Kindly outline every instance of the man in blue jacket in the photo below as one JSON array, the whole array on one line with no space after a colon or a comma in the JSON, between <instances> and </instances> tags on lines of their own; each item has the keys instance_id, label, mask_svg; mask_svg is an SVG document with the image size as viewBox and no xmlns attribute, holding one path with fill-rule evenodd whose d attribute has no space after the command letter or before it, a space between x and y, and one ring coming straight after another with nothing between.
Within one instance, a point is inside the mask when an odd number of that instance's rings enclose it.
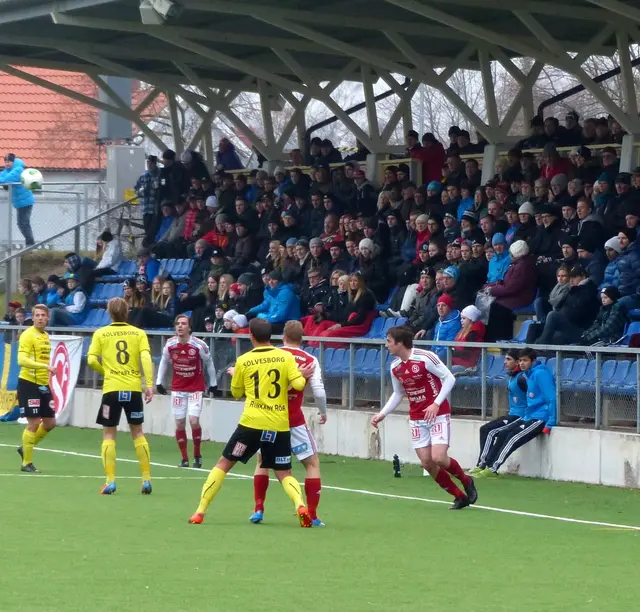
<instances>
[{"instance_id":1,"label":"man in blue jacket","mask_svg":"<svg viewBox=\"0 0 640 612\"><path fill-rule=\"evenodd\" d=\"M17 210L17 225L24 237L26 246L30 246L35 243L31 226L30 220L35 200L33 193L21 185L21 175L25 168L25 162L21 159L16 157L14 153L8 153L4 159L5 169L0 174L0 184L19 183L11 187L12 203L13 207Z\"/></svg>"},{"instance_id":2,"label":"man in blue jacket","mask_svg":"<svg viewBox=\"0 0 640 612\"><path fill-rule=\"evenodd\" d=\"M250 309L247 313L247 317L250 319L255 317L264 319L271 323L272 327L272 332L277 334L282 333L285 323L290 320L299 320L301 315L300 312L300 299L295 293L292 285L283 282L283 278L282 273L276 269L270 272L268 284L264 291L264 298L262 303Z\"/></svg>"},{"instance_id":3,"label":"man in blue jacket","mask_svg":"<svg viewBox=\"0 0 640 612\"><path fill-rule=\"evenodd\" d=\"M438 341L453 341L461 328L461 318L460 311L454 308L454 300L449 294L445 293L438 298L436 307L439 315L439 318L435 325L433 340ZM446 362L447 350L447 346L437 346L432 349L442 361Z\"/></svg>"},{"instance_id":4,"label":"man in blue jacket","mask_svg":"<svg viewBox=\"0 0 640 612\"><path fill-rule=\"evenodd\" d=\"M527 404L527 381L526 376L519 367L519 357L520 351L516 349L510 349L504 359L504 367L509 377L508 387L509 405L509 411L506 416L487 422L480 427L480 453L476 467L469 472L470 475L476 475L486 469L488 465L492 465L502 447L496 447L496 436L514 423L521 423L525 415Z\"/></svg>"},{"instance_id":5,"label":"man in blue jacket","mask_svg":"<svg viewBox=\"0 0 640 612\"><path fill-rule=\"evenodd\" d=\"M496 459L476 476L482 477L486 476L491 477L496 476L499 469L513 452L525 444L542 434L549 434L556 423L556 386L553 374L549 367L537 361L537 356L534 350L530 348L525 348L519 353L519 368L524 372L527 379L527 405L523 419L515 422L498 433L494 443Z\"/></svg>"}]
</instances>

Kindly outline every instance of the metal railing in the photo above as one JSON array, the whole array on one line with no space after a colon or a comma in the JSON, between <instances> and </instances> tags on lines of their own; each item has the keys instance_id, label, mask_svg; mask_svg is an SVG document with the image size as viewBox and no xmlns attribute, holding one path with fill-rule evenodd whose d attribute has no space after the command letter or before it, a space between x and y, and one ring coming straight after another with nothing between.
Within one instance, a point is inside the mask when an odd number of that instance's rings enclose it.
<instances>
[{"instance_id":1,"label":"metal railing","mask_svg":"<svg viewBox=\"0 0 640 612\"><path fill-rule=\"evenodd\" d=\"M640 351L624 347L594 347L534 345L540 359L553 369L556 382L557 425L603 429L613 429L640 432ZM389 370L390 358L381 339L307 337L304 345L317 344L313 349L320 363L330 407L353 410L378 408L385 403L392 391ZM525 347L514 343L465 343L464 348L479 349L477 367L460 372L453 366L457 381L451 396L452 412L457 415L486 420L500 417L508 412L508 375L500 368L506 350ZM243 335L202 333L197 335L209 343L218 375L218 387L229 395L229 378L225 371L241 354L251 349L249 338ZM460 342L416 342L416 347L441 350L443 359L451 369L455 356L452 347L461 348ZM147 330L155 364L159 361L165 339L174 335L172 330ZM102 379L84 363L78 385L90 388L99 388ZM72 328L53 329L49 332L90 337L95 329ZM5 341L15 340L21 328L3 325L0 330L5 330ZM408 404L405 400L397 412L408 412ZM281 336L273 336L275 346L281 341Z\"/></svg>"},{"instance_id":2,"label":"metal railing","mask_svg":"<svg viewBox=\"0 0 640 612\"><path fill-rule=\"evenodd\" d=\"M11 300L11 290L13 286L13 262L34 251L40 250L63 236L73 235L73 248L74 252L80 252L82 247L82 229L88 227L97 220L102 219L127 206L136 198L129 199L100 211L88 217L88 207L85 211L84 219L32 245L13 252L13 235L12 220L11 191L14 184L9 184L9 200L8 241L8 249L9 255L0 260L0 267L4 265L5 269L4 279L5 291L5 308ZM79 198L75 199L76 214L80 217L82 204ZM84 232L85 251L89 244L86 231ZM102 185L99 183L79 183L79 185ZM54 183L48 186L61 185ZM57 189L51 192L56 193ZM41 205L36 202L36 206Z\"/></svg>"}]
</instances>

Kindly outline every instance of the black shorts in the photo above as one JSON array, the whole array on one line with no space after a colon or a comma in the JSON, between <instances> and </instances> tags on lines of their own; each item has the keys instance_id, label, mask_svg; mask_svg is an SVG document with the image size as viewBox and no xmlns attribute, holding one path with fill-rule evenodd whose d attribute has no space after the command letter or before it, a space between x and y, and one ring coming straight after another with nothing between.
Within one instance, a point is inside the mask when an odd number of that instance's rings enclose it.
<instances>
[{"instance_id":1,"label":"black shorts","mask_svg":"<svg viewBox=\"0 0 640 612\"><path fill-rule=\"evenodd\" d=\"M124 411L129 425L141 425L144 421L144 404L141 392L123 391L114 391L103 394L101 403L96 420L96 423L105 427L118 427L120 420L122 411Z\"/></svg>"},{"instance_id":2,"label":"black shorts","mask_svg":"<svg viewBox=\"0 0 640 612\"><path fill-rule=\"evenodd\" d=\"M18 380L17 393L18 403L20 407L21 414L28 418L55 418L56 415L54 405L54 401L49 386L45 385L41 385L19 378Z\"/></svg>"},{"instance_id":3,"label":"black shorts","mask_svg":"<svg viewBox=\"0 0 640 612\"><path fill-rule=\"evenodd\" d=\"M258 449L261 453L261 467L265 469L271 469L279 471L291 470L291 454L290 431L284 431L280 432L254 429L239 424L224 448L222 456L231 461L246 463L255 455Z\"/></svg>"}]
</instances>

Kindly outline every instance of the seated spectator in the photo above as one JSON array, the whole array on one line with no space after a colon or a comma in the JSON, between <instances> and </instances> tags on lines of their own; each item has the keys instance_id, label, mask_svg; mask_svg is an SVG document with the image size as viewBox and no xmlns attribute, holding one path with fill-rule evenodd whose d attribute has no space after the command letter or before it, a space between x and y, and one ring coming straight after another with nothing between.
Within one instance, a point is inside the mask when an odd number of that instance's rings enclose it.
<instances>
[{"instance_id":1,"label":"seated spectator","mask_svg":"<svg viewBox=\"0 0 640 612\"><path fill-rule=\"evenodd\" d=\"M531 202L526 202L518 208L518 213L519 225L513 234L512 243L522 239L528 243L534 238L538 231L535 220L535 210Z\"/></svg>"},{"instance_id":2,"label":"seated spectator","mask_svg":"<svg viewBox=\"0 0 640 612\"><path fill-rule=\"evenodd\" d=\"M438 291L435 285L436 272L434 268L427 267L421 271L419 281L416 287L416 296L411 305L407 311L401 311L399 315L407 317L407 324L415 332L419 330L427 312L430 308L435 310L437 305Z\"/></svg>"},{"instance_id":3,"label":"seated spectator","mask_svg":"<svg viewBox=\"0 0 640 612\"><path fill-rule=\"evenodd\" d=\"M310 255L309 267L320 269L324 278L328 277L330 273L331 261L331 257L329 253L325 248L323 241L318 237L316 237L311 239L309 243Z\"/></svg>"},{"instance_id":4,"label":"seated spectator","mask_svg":"<svg viewBox=\"0 0 640 612\"><path fill-rule=\"evenodd\" d=\"M186 254L186 242L184 238L184 233L186 220L187 204L186 199L182 198L174 205L175 214L168 231L164 236L163 240L155 244L152 248L153 253L158 259L184 257ZM204 238L210 241L210 236L208 233Z\"/></svg>"},{"instance_id":5,"label":"seated spectator","mask_svg":"<svg viewBox=\"0 0 640 612\"><path fill-rule=\"evenodd\" d=\"M521 422L525 414L527 401L527 384L526 377L520 369L518 360L520 351L516 349L510 349L506 354L504 360L504 367L508 376L508 395L509 411L506 415L483 424L480 428L480 453L475 467L468 473L474 477L487 468L487 461L491 459L496 435L508 426L517 421Z\"/></svg>"},{"instance_id":6,"label":"seated spectator","mask_svg":"<svg viewBox=\"0 0 640 612\"><path fill-rule=\"evenodd\" d=\"M119 236L115 238L109 230L104 230L97 239L97 255L102 255L93 271L94 278L106 275L111 275L116 274L119 266L123 259L123 254Z\"/></svg>"},{"instance_id":7,"label":"seated spectator","mask_svg":"<svg viewBox=\"0 0 640 612\"><path fill-rule=\"evenodd\" d=\"M21 326L30 326L34 323L31 319L27 319L27 312L24 308L20 307L15 310L14 318L16 325Z\"/></svg>"},{"instance_id":8,"label":"seated spectator","mask_svg":"<svg viewBox=\"0 0 640 612\"><path fill-rule=\"evenodd\" d=\"M460 227L456 220L454 213L446 213L443 220L444 230L443 232L445 241L449 243L456 239L460 237Z\"/></svg>"},{"instance_id":9,"label":"seated spectator","mask_svg":"<svg viewBox=\"0 0 640 612\"><path fill-rule=\"evenodd\" d=\"M620 243L618 237L616 236L605 242L605 252L608 262L604 271L604 277L599 289L601 290L606 287L614 287L618 288L620 281L620 273L618 269L619 257L621 250Z\"/></svg>"},{"instance_id":10,"label":"seated spectator","mask_svg":"<svg viewBox=\"0 0 640 612\"><path fill-rule=\"evenodd\" d=\"M246 221L239 218L235 225L235 229L237 237L234 247L233 253L230 259L230 270L232 275L237 276L246 271L251 263L255 260L256 250L256 246L254 240L254 236L251 234Z\"/></svg>"},{"instance_id":11,"label":"seated spectator","mask_svg":"<svg viewBox=\"0 0 640 612\"><path fill-rule=\"evenodd\" d=\"M129 318L129 322L134 325L143 329L162 328L171 328L174 322L176 314L177 300L175 293L175 285L173 281L169 280L164 280L162 287L160 296L155 298L152 291L151 300L144 306L137 309L135 316Z\"/></svg>"},{"instance_id":12,"label":"seated spectator","mask_svg":"<svg viewBox=\"0 0 640 612\"><path fill-rule=\"evenodd\" d=\"M300 300L293 290L293 286L288 283L283 282L283 275L281 271L274 269L269 274L269 283L264 292L264 298L262 303L250 309L247 313L247 318L261 318L266 320L272 324L272 331L277 334L281 333L287 320L300 320Z\"/></svg>"},{"instance_id":13,"label":"seated spectator","mask_svg":"<svg viewBox=\"0 0 640 612\"><path fill-rule=\"evenodd\" d=\"M488 466L483 470L474 477L488 477L495 476L500 468L513 452L536 437L542 434L549 434L552 428L556 423L556 386L553 373L549 367L537 361L537 356L534 350L525 347L519 354L519 364L521 371L525 373L527 385L527 405L523 419L515 421L498 431L494 438L490 453L485 457L484 462Z\"/></svg>"},{"instance_id":14,"label":"seated spectator","mask_svg":"<svg viewBox=\"0 0 640 612\"><path fill-rule=\"evenodd\" d=\"M95 262L87 257L80 257L75 253L71 252L65 255L64 264L67 272L73 274L75 281L79 284L83 291L87 296L91 294L94 286L94 277L93 273L95 266Z\"/></svg>"},{"instance_id":15,"label":"seated spectator","mask_svg":"<svg viewBox=\"0 0 640 612\"><path fill-rule=\"evenodd\" d=\"M175 209L173 204L169 199L161 203L161 214L155 235L152 240L145 240L145 246L159 242L164 240L165 236L167 236L176 217Z\"/></svg>"},{"instance_id":16,"label":"seated spectator","mask_svg":"<svg viewBox=\"0 0 640 612\"><path fill-rule=\"evenodd\" d=\"M16 314L17 310L23 308L20 302L13 301L8 304L7 311L3 318L3 321L11 325L17 325Z\"/></svg>"},{"instance_id":17,"label":"seated spectator","mask_svg":"<svg viewBox=\"0 0 640 612\"><path fill-rule=\"evenodd\" d=\"M578 263L585 269L589 278L598 286L603 282L605 263L601 250L599 248L597 253L594 253L591 247L587 244L578 243L577 248Z\"/></svg>"},{"instance_id":18,"label":"seated spectator","mask_svg":"<svg viewBox=\"0 0 640 612\"><path fill-rule=\"evenodd\" d=\"M303 316L309 315L313 315L319 307L324 307L329 291L329 284L327 278L323 277L321 269L313 268L308 271L308 284L303 286L300 295L300 309Z\"/></svg>"},{"instance_id":19,"label":"seated spectator","mask_svg":"<svg viewBox=\"0 0 640 612\"><path fill-rule=\"evenodd\" d=\"M542 178L549 180L553 179L557 175L562 174L569 178L572 178L573 172L572 164L568 158L561 157L554 143L550 142L545 144L542 155L542 161L541 174Z\"/></svg>"},{"instance_id":20,"label":"seated spectator","mask_svg":"<svg viewBox=\"0 0 640 612\"><path fill-rule=\"evenodd\" d=\"M485 324L480 321L481 314L480 310L473 305L468 305L460 312L461 324L461 328L455 337L455 341L463 343L463 346L457 345L452 348L452 366L451 371L455 374L476 370L481 353L481 348L465 348L464 343L483 342L485 334L486 328Z\"/></svg>"},{"instance_id":21,"label":"seated spectator","mask_svg":"<svg viewBox=\"0 0 640 612\"><path fill-rule=\"evenodd\" d=\"M610 286L602 289L600 294L602 305L594 322L582 335L580 339L580 344L588 345L599 344L614 344L623 337L625 327L628 321L628 317L624 305L620 303L620 293L616 287Z\"/></svg>"},{"instance_id":22,"label":"seated spectator","mask_svg":"<svg viewBox=\"0 0 640 612\"><path fill-rule=\"evenodd\" d=\"M547 316L542 334L537 341L538 344L569 344L579 342L583 332L591 326L599 310L599 303L597 287L588 277L584 269L577 265L570 271L570 281L571 287L558 310L552 312Z\"/></svg>"},{"instance_id":23,"label":"seated spectator","mask_svg":"<svg viewBox=\"0 0 640 612\"><path fill-rule=\"evenodd\" d=\"M333 337L346 338L363 336L368 332L377 313L375 309L376 300L374 295L366 286L363 276L356 272L349 277L349 305L342 319L319 334L322 337Z\"/></svg>"},{"instance_id":24,"label":"seated spectator","mask_svg":"<svg viewBox=\"0 0 640 612\"><path fill-rule=\"evenodd\" d=\"M437 310L439 317L435 325L433 341L453 341L461 329L461 315L460 311L454 308L454 301L450 294L445 293L437 299ZM447 361L447 346L435 346L431 349L446 363Z\"/></svg>"},{"instance_id":25,"label":"seated spectator","mask_svg":"<svg viewBox=\"0 0 640 612\"><path fill-rule=\"evenodd\" d=\"M476 248L477 255L474 254L473 244L471 246L467 240L461 246L462 261L459 267L460 271L460 283L468 288L469 294L474 294L478 292L487 281L487 276L489 263L484 256L483 248L483 244L478 243L480 249Z\"/></svg>"},{"instance_id":26,"label":"seated spectator","mask_svg":"<svg viewBox=\"0 0 640 612\"><path fill-rule=\"evenodd\" d=\"M42 302L50 308L51 308L57 303L58 299L58 290L60 279L57 275L50 275L47 279L46 288L46 292L44 298Z\"/></svg>"},{"instance_id":27,"label":"seated spectator","mask_svg":"<svg viewBox=\"0 0 640 612\"><path fill-rule=\"evenodd\" d=\"M25 278L18 281L17 285L18 293L23 297L25 304L26 308L30 310L38 303L38 294L34 291L33 286L31 279Z\"/></svg>"},{"instance_id":28,"label":"seated spectator","mask_svg":"<svg viewBox=\"0 0 640 612\"><path fill-rule=\"evenodd\" d=\"M140 248L137 253L137 274L145 276L148 280L150 278L152 279L159 275L160 269L160 264L158 260L153 258L150 250L146 248Z\"/></svg>"},{"instance_id":29,"label":"seated spectator","mask_svg":"<svg viewBox=\"0 0 640 612\"><path fill-rule=\"evenodd\" d=\"M87 296L79 282L72 273L65 274L67 286L69 292L62 307L59 306L52 309L49 324L52 327L63 327L82 324L88 315L90 310L90 304Z\"/></svg>"},{"instance_id":30,"label":"seated spectator","mask_svg":"<svg viewBox=\"0 0 640 612\"><path fill-rule=\"evenodd\" d=\"M337 270L332 276L332 280L335 273L339 274L336 284L331 286L329 291L326 295L324 304L316 306L312 314L301 318L301 322L303 326L305 336L317 336L322 332L333 326L337 323L347 318L349 306L349 276L343 271Z\"/></svg>"},{"instance_id":31,"label":"seated spectator","mask_svg":"<svg viewBox=\"0 0 640 612\"><path fill-rule=\"evenodd\" d=\"M488 284L494 284L503 281L507 270L511 263L511 259L508 252L506 250L507 243L504 235L500 233L495 233L491 241L494 251L494 256L488 266L487 281Z\"/></svg>"},{"instance_id":32,"label":"seated spectator","mask_svg":"<svg viewBox=\"0 0 640 612\"><path fill-rule=\"evenodd\" d=\"M587 244L595 250L601 249L602 245L605 240L605 230L603 221L599 214L594 213L593 204L590 198L586 196L581 196L578 200L576 209L578 221L577 236L580 243Z\"/></svg>"},{"instance_id":33,"label":"seated spectator","mask_svg":"<svg viewBox=\"0 0 640 612\"><path fill-rule=\"evenodd\" d=\"M356 266L359 271L368 290L372 292L378 302L383 303L387 300L391 287L388 275L388 270L386 265L379 254L378 247L370 238L365 238L360 241L359 247L360 255Z\"/></svg>"},{"instance_id":34,"label":"seated spectator","mask_svg":"<svg viewBox=\"0 0 640 612\"><path fill-rule=\"evenodd\" d=\"M556 276L557 282L547 299L541 296L537 297L534 302L534 306L537 322L541 327L544 322L548 313L553 310L557 310L571 287L569 280L570 267L562 265L556 270ZM539 333L534 337L527 336L527 342L533 342ZM542 329L538 331L541 333Z\"/></svg>"},{"instance_id":35,"label":"seated spectator","mask_svg":"<svg viewBox=\"0 0 640 612\"><path fill-rule=\"evenodd\" d=\"M529 249L525 241L516 241L511 246L509 250L511 262L502 282L488 287L486 292L495 299L490 308L486 335L487 341L494 341L511 339L513 335L513 323L514 317L513 310L527 306L533 302L536 295L536 283L537 275L533 256L529 254Z\"/></svg>"}]
</instances>

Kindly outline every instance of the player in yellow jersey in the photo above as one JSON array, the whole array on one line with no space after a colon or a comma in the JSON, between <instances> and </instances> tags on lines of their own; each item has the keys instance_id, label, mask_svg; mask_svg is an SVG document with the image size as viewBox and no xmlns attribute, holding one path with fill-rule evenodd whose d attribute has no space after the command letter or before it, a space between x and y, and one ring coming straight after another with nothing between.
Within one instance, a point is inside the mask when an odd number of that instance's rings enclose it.
<instances>
[{"instance_id":1,"label":"player in yellow jersey","mask_svg":"<svg viewBox=\"0 0 640 612\"><path fill-rule=\"evenodd\" d=\"M246 395L244 411L235 430L203 487L200 503L196 512L190 518L189 523L202 524L208 506L220 489L226 475L238 461L245 463L260 450L261 456L261 467L274 470L288 497L294 502L302 527L312 527L312 520L302 498L300 485L291 474L291 450L288 408L288 387L301 391L314 370L314 363L298 368L295 359L292 354L270 345L271 324L263 319L253 319L249 326L253 350L239 357L232 371L231 392L236 399Z\"/></svg>"},{"instance_id":2,"label":"player in yellow jersey","mask_svg":"<svg viewBox=\"0 0 640 612\"><path fill-rule=\"evenodd\" d=\"M51 347L49 337L45 330L49 320L49 310L47 306L38 303L32 310L33 326L25 330L20 337L18 351L18 364L20 368L17 391L18 402L22 412L27 419L27 424L22 436L22 445L17 450L22 459L22 472L39 473L32 461L34 447L56 426L56 419L53 399L49 385L49 373L55 373L55 369L50 363Z\"/></svg>"},{"instance_id":3,"label":"player in yellow jersey","mask_svg":"<svg viewBox=\"0 0 640 612\"><path fill-rule=\"evenodd\" d=\"M107 481L101 490L101 494L109 495L116 492L115 475L117 427L123 410L126 416L134 443L135 452L141 467L142 475L142 494L151 494L150 457L149 447L143 432L144 413L142 375L145 381L144 400L148 404L153 396L153 370L149 342L145 332L128 324L128 305L123 298L113 298L108 302L107 309L113 323L96 331L93 335L92 341L88 354L88 365L97 372L104 375L103 394L96 422L104 427L104 434L101 452Z\"/></svg>"}]
</instances>

